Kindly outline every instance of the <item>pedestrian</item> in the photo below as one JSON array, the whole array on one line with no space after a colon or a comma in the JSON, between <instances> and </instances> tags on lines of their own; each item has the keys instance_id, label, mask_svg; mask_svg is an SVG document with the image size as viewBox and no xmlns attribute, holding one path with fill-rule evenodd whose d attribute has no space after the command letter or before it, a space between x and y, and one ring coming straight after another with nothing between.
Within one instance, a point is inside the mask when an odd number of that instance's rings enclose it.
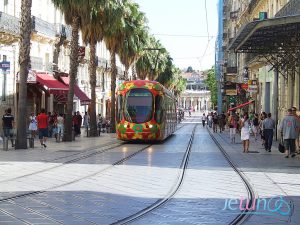
<instances>
[{"instance_id":1,"label":"pedestrian","mask_svg":"<svg viewBox=\"0 0 300 225\"><path fill-rule=\"evenodd\" d=\"M214 113L213 118L213 132L216 133L217 133L218 123L218 117L217 113Z\"/></svg>"},{"instance_id":2,"label":"pedestrian","mask_svg":"<svg viewBox=\"0 0 300 225\"><path fill-rule=\"evenodd\" d=\"M99 113L97 117L97 121L98 133L99 137L101 133L102 121L103 123L103 118L100 113Z\"/></svg>"},{"instance_id":3,"label":"pedestrian","mask_svg":"<svg viewBox=\"0 0 300 225\"><path fill-rule=\"evenodd\" d=\"M296 153L299 154L300 154L299 137L300 131L298 128L297 130L297 137L295 142L296 146ZM300 116L297 115L297 109L296 107L292 107L292 112L299 122L300 122Z\"/></svg>"},{"instance_id":4,"label":"pedestrian","mask_svg":"<svg viewBox=\"0 0 300 225\"><path fill-rule=\"evenodd\" d=\"M229 120L229 127L230 137L231 143L235 143L235 137L236 133L237 125L236 117L232 111L231 113L228 120Z\"/></svg>"},{"instance_id":5,"label":"pedestrian","mask_svg":"<svg viewBox=\"0 0 300 225\"><path fill-rule=\"evenodd\" d=\"M208 119L207 117L209 127L210 127L211 129L212 125L213 120L212 122L213 118L213 114L212 111L209 115L208 113Z\"/></svg>"},{"instance_id":6,"label":"pedestrian","mask_svg":"<svg viewBox=\"0 0 300 225\"><path fill-rule=\"evenodd\" d=\"M243 143L243 151L244 153L248 153L249 152L249 148L250 130L249 132L250 123L249 118L247 113L245 113L243 118L240 120L241 134L241 139Z\"/></svg>"},{"instance_id":7,"label":"pedestrian","mask_svg":"<svg viewBox=\"0 0 300 225\"><path fill-rule=\"evenodd\" d=\"M253 124L252 129L255 139L256 142L257 140L257 134L259 131L259 123L258 114L255 114L253 119L252 122L252 126Z\"/></svg>"},{"instance_id":8,"label":"pedestrian","mask_svg":"<svg viewBox=\"0 0 300 225\"><path fill-rule=\"evenodd\" d=\"M78 119L78 117L75 111L72 118L72 121L75 135L76 136L80 135L80 129Z\"/></svg>"},{"instance_id":9,"label":"pedestrian","mask_svg":"<svg viewBox=\"0 0 300 225\"><path fill-rule=\"evenodd\" d=\"M300 123L294 115L292 110L291 107L288 111L287 115L283 118L280 124L279 129L280 132L284 142L285 152L286 155L285 158L289 158L290 155L292 158L295 157L295 141L297 137L297 129L300 129Z\"/></svg>"},{"instance_id":10,"label":"pedestrian","mask_svg":"<svg viewBox=\"0 0 300 225\"><path fill-rule=\"evenodd\" d=\"M205 113L203 113L202 118L202 123L203 127L205 127L206 119Z\"/></svg>"},{"instance_id":11,"label":"pedestrian","mask_svg":"<svg viewBox=\"0 0 300 225\"><path fill-rule=\"evenodd\" d=\"M56 120L57 131L56 140L56 141L60 141L62 139L64 132L64 119L62 114L59 114Z\"/></svg>"},{"instance_id":12,"label":"pedestrian","mask_svg":"<svg viewBox=\"0 0 300 225\"><path fill-rule=\"evenodd\" d=\"M263 127L263 121L267 116L265 112L262 112L260 116L259 124L259 128L262 142L262 146L265 146L265 139Z\"/></svg>"},{"instance_id":13,"label":"pedestrian","mask_svg":"<svg viewBox=\"0 0 300 225\"><path fill-rule=\"evenodd\" d=\"M4 138L5 137L11 140L11 144L13 148L14 146L13 136L14 122L14 117L11 113L11 108L8 108L5 112L5 113L2 118L2 125L4 134Z\"/></svg>"},{"instance_id":14,"label":"pedestrian","mask_svg":"<svg viewBox=\"0 0 300 225\"><path fill-rule=\"evenodd\" d=\"M264 132L265 142L265 150L269 152L271 152L272 143L273 139L273 132L275 128L275 122L271 117L271 113L268 113L267 118L263 120L262 124Z\"/></svg>"},{"instance_id":15,"label":"pedestrian","mask_svg":"<svg viewBox=\"0 0 300 225\"><path fill-rule=\"evenodd\" d=\"M83 119L79 111L77 111L77 115L78 125L78 132L80 136L81 133L82 119Z\"/></svg>"},{"instance_id":16,"label":"pedestrian","mask_svg":"<svg viewBox=\"0 0 300 225\"><path fill-rule=\"evenodd\" d=\"M55 127L54 126L54 120L55 122L54 117L54 116L55 115L51 114L51 112L48 112L48 135L51 139L53 135L53 131Z\"/></svg>"},{"instance_id":17,"label":"pedestrian","mask_svg":"<svg viewBox=\"0 0 300 225\"><path fill-rule=\"evenodd\" d=\"M88 129L90 121L90 118L87 112L85 112L85 114L83 118L83 126L87 129Z\"/></svg>"},{"instance_id":18,"label":"pedestrian","mask_svg":"<svg viewBox=\"0 0 300 225\"><path fill-rule=\"evenodd\" d=\"M48 123L49 119L45 112L45 109L43 108L42 107L41 112L37 117L37 121L39 136L40 142L42 147L47 148L46 143L48 136Z\"/></svg>"},{"instance_id":19,"label":"pedestrian","mask_svg":"<svg viewBox=\"0 0 300 225\"><path fill-rule=\"evenodd\" d=\"M34 113L30 113L32 114L29 117L29 128L28 128L31 133L31 138L33 138L34 139L36 135L37 129L37 122L36 117Z\"/></svg>"}]
</instances>

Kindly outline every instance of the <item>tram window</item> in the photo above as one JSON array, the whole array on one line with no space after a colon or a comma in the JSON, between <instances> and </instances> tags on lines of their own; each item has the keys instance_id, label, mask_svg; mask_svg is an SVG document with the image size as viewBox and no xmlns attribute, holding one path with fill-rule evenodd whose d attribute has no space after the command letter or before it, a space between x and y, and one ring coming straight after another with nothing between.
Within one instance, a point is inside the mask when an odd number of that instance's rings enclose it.
<instances>
[{"instance_id":1,"label":"tram window","mask_svg":"<svg viewBox=\"0 0 300 225\"><path fill-rule=\"evenodd\" d=\"M151 92L149 90L137 88L138 89L133 89L128 92L126 97L125 114L124 116L127 121L137 123L143 123L148 121L151 120L153 113L153 96Z\"/></svg>"},{"instance_id":2,"label":"tram window","mask_svg":"<svg viewBox=\"0 0 300 225\"><path fill-rule=\"evenodd\" d=\"M155 99L155 119L157 123L161 123L163 119L163 97L158 95L157 95Z\"/></svg>"},{"instance_id":3,"label":"tram window","mask_svg":"<svg viewBox=\"0 0 300 225\"><path fill-rule=\"evenodd\" d=\"M116 119L118 123L122 120L123 105L123 97L122 95L118 95L117 100L117 108L116 108L117 110L116 115Z\"/></svg>"}]
</instances>

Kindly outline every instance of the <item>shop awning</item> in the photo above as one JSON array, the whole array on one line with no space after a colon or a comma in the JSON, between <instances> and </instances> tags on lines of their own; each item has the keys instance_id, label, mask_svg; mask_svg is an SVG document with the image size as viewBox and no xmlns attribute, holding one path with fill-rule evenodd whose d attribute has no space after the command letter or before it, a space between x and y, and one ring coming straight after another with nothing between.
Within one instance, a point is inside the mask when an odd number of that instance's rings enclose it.
<instances>
[{"instance_id":1,"label":"shop awning","mask_svg":"<svg viewBox=\"0 0 300 225\"><path fill-rule=\"evenodd\" d=\"M52 74L44 73L36 73L36 80L39 84L43 86L43 88L49 92L51 94L66 94L68 90L68 85L67 87L64 83L60 82L54 78Z\"/></svg>"},{"instance_id":2,"label":"shop awning","mask_svg":"<svg viewBox=\"0 0 300 225\"><path fill-rule=\"evenodd\" d=\"M77 84L75 84L74 87L74 93L76 97L80 100L80 104L83 105L89 105L91 103L91 99L79 88ZM65 84L69 87L69 77L60 77L61 79L64 83Z\"/></svg>"},{"instance_id":3,"label":"shop awning","mask_svg":"<svg viewBox=\"0 0 300 225\"><path fill-rule=\"evenodd\" d=\"M228 108L230 109L227 111L232 111L237 109L240 108L244 107L255 102L256 101L252 100L251 101L244 103L232 108Z\"/></svg>"},{"instance_id":4,"label":"shop awning","mask_svg":"<svg viewBox=\"0 0 300 225\"><path fill-rule=\"evenodd\" d=\"M292 15L294 16L277 17L260 21L254 21L249 23L244 26L236 36L234 40L229 44L229 50L233 50L237 52L256 53L264 54L269 53L274 53L299 50L300 45L298 39L299 41L300 27L300 15Z\"/></svg>"}]
</instances>

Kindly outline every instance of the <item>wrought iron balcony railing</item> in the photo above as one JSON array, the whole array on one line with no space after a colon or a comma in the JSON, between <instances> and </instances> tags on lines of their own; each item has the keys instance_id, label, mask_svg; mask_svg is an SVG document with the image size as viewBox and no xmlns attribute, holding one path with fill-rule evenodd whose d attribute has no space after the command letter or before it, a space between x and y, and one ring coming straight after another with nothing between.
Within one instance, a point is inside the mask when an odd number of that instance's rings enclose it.
<instances>
[{"instance_id":1,"label":"wrought iron balcony railing","mask_svg":"<svg viewBox=\"0 0 300 225\"><path fill-rule=\"evenodd\" d=\"M19 24L19 20L18 18L7 14L0 11L0 32L4 32L9 33L15 35L19 35L20 26Z\"/></svg>"},{"instance_id":2,"label":"wrought iron balcony railing","mask_svg":"<svg viewBox=\"0 0 300 225\"><path fill-rule=\"evenodd\" d=\"M55 25L47 22L41 19L34 16L32 18L32 30L44 35L48 37L55 37L56 33L56 29Z\"/></svg>"},{"instance_id":3,"label":"wrought iron balcony railing","mask_svg":"<svg viewBox=\"0 0 300 225\"><path fill-rule=\"evenodd\" d=\"M290 0L282 9L278 11L278 13L274 16L277 17L281 17L295 15L300 15L300 1L298 0Z\"/></svg>"}]
</instances>

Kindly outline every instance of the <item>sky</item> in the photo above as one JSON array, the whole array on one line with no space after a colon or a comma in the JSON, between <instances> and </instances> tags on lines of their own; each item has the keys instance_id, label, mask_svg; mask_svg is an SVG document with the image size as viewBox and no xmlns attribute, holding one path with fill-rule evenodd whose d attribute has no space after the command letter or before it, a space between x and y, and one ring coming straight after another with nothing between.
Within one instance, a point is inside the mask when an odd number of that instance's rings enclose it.
<instances>
[{"instance_id":1,"label":"sky","mask_svg":"<svg viewBox=\"0 0 300 225\"><path fill-rule=\"evenodd\" d=\"M168 51L173 59L174 64L181 69L191 66L193 69L202 71L211 68L214 64L215 41L217 34L218 23L217 6L217 0L206 0L207 16L208 23L206 23L206 19L205 0L132 0L140 5L140 10L145 13L148 20L148 25L150 29L150 33L154 35Z\"/></svg>"}]
</instances>

